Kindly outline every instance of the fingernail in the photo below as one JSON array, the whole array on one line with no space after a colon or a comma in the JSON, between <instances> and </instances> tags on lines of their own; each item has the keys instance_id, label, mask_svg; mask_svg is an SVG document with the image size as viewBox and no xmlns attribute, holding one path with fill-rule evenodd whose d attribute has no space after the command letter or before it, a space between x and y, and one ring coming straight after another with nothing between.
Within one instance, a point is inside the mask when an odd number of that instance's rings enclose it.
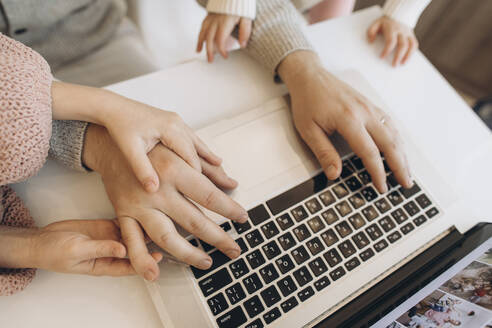
<instances>
[{"instance_id":1,"label":"fingernail","mask_svg":"<svg viewBox=\"0 0 492 328\"><path fill-rule=\"evenodd\" d=\"M147 281L153 281L154 279L154 274L152 270L149 270L145 272L144 277Z\"/></svg>"},{"instance_id":2,"label":"fingernail","mask_svg":"<svg viewBox=\"0 0 492 328\"><path fill-rule=\"evenodd\" d=\"M209 268L212 264L212 260L209 258L201 260L200 265L200 269L203 269L204 270Z\"/></svg>"},{"instance_id":3,"label":"fingernail","mask_svg":"<svg viewBox=\"0 0 492 328\"><path fill-rule=\"evenodd\" d=\"M388 187L385 181L382 186L381 190L383 194L387 192L388 192Z\"/></svg>"},{"instance_id":4,"label":"fingernail","mask_svg":"<svg viewBox=\"0 0 492 328\"><path fill-rule=\"evenodd\" d=\"M336 177L337 171L336 167L332 164L330 164L326 169L327 175L328 173L328 178L335 179Z\"/></svg>"},{"instance_id":5,"label":"fingernail","mask_svg":"<svg viewBox=\"0 0 492 328\"><path fill-rule=\"evenodd\" d=\"M233 259L237 258L240 254L240 250L236 249L231 249L226 252L226 254L229 258Z\"/></svg>"},{"instance_id":6,"label":"fingernail","mask_svg":"<svg viewBox=\"0 0 492 328\"><path fill-rule=\"evenodd\" d=\"M249 219L249 215L246 213L242 214L239 218L239 222L242 223L246 222Z\"/></svg>"},{"instance_id":7,"label":"fingernail","mask_svg":"<svg viewBox=\"0 0 492 328\"><path fill-rule=\"evenodd\" d=\"M410 176L407 180L407 184L410 189L414 184L414 182Z\"/></svg>"}]
</instances>

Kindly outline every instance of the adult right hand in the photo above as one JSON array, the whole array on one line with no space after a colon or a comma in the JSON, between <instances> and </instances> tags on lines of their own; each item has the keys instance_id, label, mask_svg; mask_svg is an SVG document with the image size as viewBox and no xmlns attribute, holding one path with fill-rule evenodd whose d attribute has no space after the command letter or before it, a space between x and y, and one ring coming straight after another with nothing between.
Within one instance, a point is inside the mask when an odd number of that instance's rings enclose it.
<instances>
[{"instance_id":1,"label":"adult right hand","mask_svg":"<svg viewBox=\"0 0 492 328\"><path fill-rule=\"evenodd\" d=\"M150 160L159 176L160 182L157 192L149 194L141 186L124 157L110 137L106 129L96 125L90 125L86 134L83 157L84 164L101 174L109 198L114 206L120 225L123 240L127 247L130 260L138 274L149 280L155 280L159 274L159 269L155 260L148 252L140 225L154 242L179 260L201 269L206 269L211 266L212 260L205 252L193 246L176 231L175 223L202 240L216 247L231 258L239 257L240 249L233 239L199 209L194 202L227 218L244 223L248 218L247 211L218 188L231 189L237 187L237 182L227 176L221 166L213 164L201 158L202 173L194 169L180 157L159 143L149 154Z\"/></svg>"}]
</instances>

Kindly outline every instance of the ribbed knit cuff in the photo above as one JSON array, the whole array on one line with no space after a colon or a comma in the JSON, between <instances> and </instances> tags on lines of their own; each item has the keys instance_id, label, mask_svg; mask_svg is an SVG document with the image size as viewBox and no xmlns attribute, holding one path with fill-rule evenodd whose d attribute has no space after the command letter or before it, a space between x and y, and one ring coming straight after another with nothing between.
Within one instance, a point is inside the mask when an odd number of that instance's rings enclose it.
<instances>
[{"instance_id":1,"label":"ribbed knit cuff","mask_svg":"<svg viewBox=\"0 0 492 328\"><path fill-rule=\"evenodd\" d=\"M82 157L85 134L89 123L78 121L58 121L54 120L52 126L52 136L50 140L50 148L49 155L63 165L76 170L84 172L89 172L90 170L82 164Z\"/></svg>"},{"instance_id":2,"label":"ribbed knit cuff","mask_svg":"<svg viewBox=\"0 0 492 328\"><path fill-rule=\"evenodd\" d=\"M383 8L384 15L389 17L408 26L413 29L417 23L418 19L431 0L387 0Z\"/></svg>"},{"instance_id":3,"label":"ribbed knit cuff","mask_svg":"<svg viewBox=\"0 0 492 328\"><path fill-rule=\"evenodd\" d=\"M209 0L207 4L206 8L208 12L223 14L239 16L251 19L255 19L256 15L256 0Z\"/></svg>"}]
</instances>

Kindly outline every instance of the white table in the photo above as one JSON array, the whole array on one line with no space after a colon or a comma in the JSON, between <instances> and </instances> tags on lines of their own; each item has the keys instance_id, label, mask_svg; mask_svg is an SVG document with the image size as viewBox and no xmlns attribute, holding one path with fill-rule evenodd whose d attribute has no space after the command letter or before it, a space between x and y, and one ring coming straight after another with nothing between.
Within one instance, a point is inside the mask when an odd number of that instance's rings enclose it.
<instances>
[{"instance_id":1,"label":"white table","mask_svg":"<svg viewBox=\"0 0 492 328\"><path fill-rule=\"evenodd\" d=\"M360 71L379 93L417 140L428 145L423 151L435 164L455 188L465 188L476 195L480 189L489 193L475 199L476 213L469 215L476 218L492 217L491 203L492 197L486 186L492 181L492 135L453 90L419 52L405 67L395 69L377 57L382 45L368 45L365 39L365 30L369 23L380 15L380 8L374 7L352 16L319 24L308 29L308 35L317 47L327 68L331 70L354 68ZM36 278L25 291L15 296L0 298L0 327L160 327L160 322L142 281L138 277L122 278L98 278L38 271ZM285 92L284 88L272 82L271 76L245 55L238 53L226 61L218 59L213 66L202 62L194 62L115 85L109 88L125 95L155 106L178 111L192 127L197 128L219 119L245 111ZM113 212L97 173L88 175L71 172L50 161L36 177L15 187L30 209L40 226L60 219L113 217ZM477 164L473 156L485 153ZM479 170L488 168L488 172L484 175Z\"/></svg>"}]
</instances>

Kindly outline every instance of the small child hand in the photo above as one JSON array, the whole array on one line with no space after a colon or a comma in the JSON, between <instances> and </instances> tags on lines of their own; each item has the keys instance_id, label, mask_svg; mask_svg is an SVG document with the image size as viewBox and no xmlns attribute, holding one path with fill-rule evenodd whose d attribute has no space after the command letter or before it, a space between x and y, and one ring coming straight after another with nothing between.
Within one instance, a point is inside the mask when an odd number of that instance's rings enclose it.
<instances>
[{"instance_id":1,"label":"small child hand","mask_svg":"<svg viewBox=\"0 0 492 328\"><path fill-rule=\"evenodd\" d=\"M239 25L239 32L238 39L239 43L242 48L246 47L248 41L250 37L252 29L252 20L247 18L233 15L218 14L214 13L209 13L203 22L199 36L197 46L197 52L201 52L205 41L206 45L208 62L213 62L214 54L217 50L224 58L228 58L228 52L227 41L236 26Z\"/></svg>"},{"instance_id":2,"label":"small child hand","mask_svg":"<svg viewBox=\"0 0 492 328\"><path fill-rule=\"evenodd\" d=\"M381 54L381 58L384 58L395 49L395 53L392 65L396 67L398 64L402 65L406 63L415 50L418 49L418 41L414 33L413 29L401 23L386 16L383 16L372 23L367 32L367 36L370 43L374 42L378 34L383 34L385 41L385 46Z\"/></svg>"}]
</instances>

